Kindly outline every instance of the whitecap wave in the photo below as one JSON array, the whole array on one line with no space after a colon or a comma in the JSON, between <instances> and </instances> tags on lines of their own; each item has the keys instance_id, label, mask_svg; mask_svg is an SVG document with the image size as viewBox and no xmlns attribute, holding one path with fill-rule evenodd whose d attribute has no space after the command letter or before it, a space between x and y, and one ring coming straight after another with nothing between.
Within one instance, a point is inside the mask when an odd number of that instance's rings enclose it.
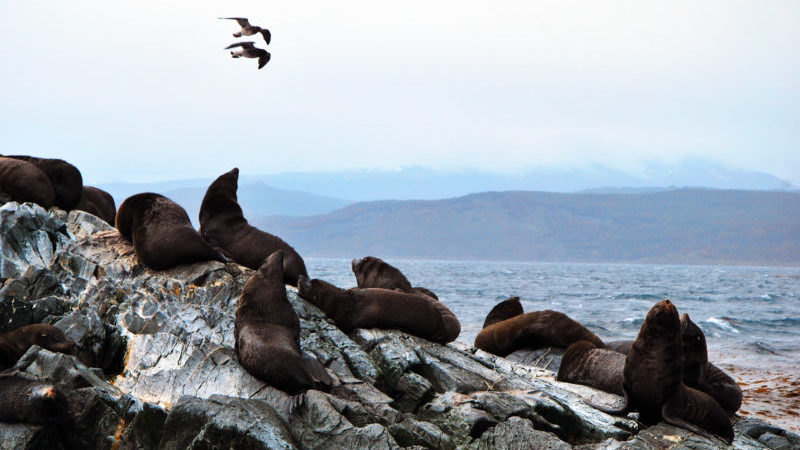
<instances>
[{"instance_id":1,"label":"whitecap wave","mask_svg":"<svg viewBox=\"0 0 800 450\"><path fill-rule=\"evenodd\" d=\"M715 326L724 330L733 333L738 334L741 332L737 328L733 326L730 322L724 319L714 317L710 317L704 322Z\"/></svg>"}]
</instances>

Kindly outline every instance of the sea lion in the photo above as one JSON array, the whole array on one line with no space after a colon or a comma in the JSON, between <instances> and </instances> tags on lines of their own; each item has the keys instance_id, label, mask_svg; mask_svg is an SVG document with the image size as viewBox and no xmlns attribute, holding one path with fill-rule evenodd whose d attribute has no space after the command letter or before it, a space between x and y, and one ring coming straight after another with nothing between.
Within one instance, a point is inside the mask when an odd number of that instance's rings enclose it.
<instances>
[{"instance_id":1,"label":"sea lion","mask_svg":"<svg viewBox=\"0 0 800 450\"><path fill-rule=\"evenodd\" d=\"M69 410L66 398L56 386L42 381L35 377L15 369L0 371L0 422L7 423L23 423L39 425L54 424L60 424L64 422Z\"/></svg>"},{"instance_id":2,"label":"sea lion","mask_svg":"<svg viewBox=\"0 0 800 450\"><path fill-rule=\"evenodd\" d=\"M237 201L238 178L239 172L237 167L218 177L208 188L202 201L199 215L201 235L212 245L225 251L228 256L238 263L255 270L259 268L264 260L275 251L282 250L284 254L284 282L296 287L299 275L308 276L303 259L292 247L278 237L260 230L250 225L243 215L242 210Z\"/></svg>"},{"instance_id":3,"label":"sea lion","mask_svg":"<svg viewBox=\"0 0 800 450\"><path fill-rule=\"evenodd\" d=\"M81 200L75 209L90 213L104 220L112 226L115 226L116 207L113 197L105 191L95 187L89 186L83 186Z\"/></svg>"},{"instance_id":4,"label":"sea lion","mask_svg":"<svg viewBox=\"0 0 800 450\"><path fill-rule=\"evenodd\" d=\"M344 290L322 280L310 280L304 276L300 276L298 284L298 295L321 309L345 334L357 328L370 328L395 329L436 342L444 344L455 340L460 332L460 323L453 313L440 302L425 295L378 288L355 288Z\"/></svg>"},{"instance_id":5,"label":"sea lion","mask_svg":"<svg viewBox=\"0 0 800 450\"><path fill-rule=\"evenodd\" d=\"M49 179L55 195L53 205L65 210L69 211L73 209L77 206L81 199L83 183L80 171L73 165L63 160L22 155L10 155L6 157L31 163L42 171Z\"/></svg>"},{"instance_id":6,"label":"sea lion","mask_svg":"<svg viewBox=\"0 0 800 450\"><path fill-rule=\"evenodd\" d=\"M556 379L560 381L584 385L619 395L624 395L622 383L626 356L618 352L598 347L592 342L582 340L571 344L563 354Z\"/></svg>"},{"instance_id":7,"label":"sea lion","mask_svg":"<svg viewBox=\"0 0 800 450\"><path fill-rule=\"evenodd\" d=\"M76 344L70 339L59 329L53 325L45 324L31 324L0 335L0 370L8 368L14 365L19 359L31 346L36 345L51 351L68 354L75 354L76 348Z\"/></svg>"},{"instance_id":8,"label":"sea lion","mask_svg":"<svg viewBox=\"0 0 800 450\"><path fill-rule=\"evenodd\" d=\"M681 317L682 367L682 379L687 386L697 389L708 394L717 401L726 412L732 415L741 407L742 397L742 390L734 380L723 371L708 361L707 344L703 331L691 320L689 315L685 313Z\"/></svg>"},{"instance_id":9,"label":"sea lion","mask_svg":"<svg viewBox=\"0 0 800 450\"><path fill-rule=\"evenodd\" d=\"M409 281L400 270L377 257L369 256L358 259L351 260L351 268L356 278L358 288L372 288L397 289L409 293L415 292L424 294L438 300L438 297L431 291L423 287L413 287Z\"/></svg>"},{"instance_id":10,"label":"sea lion","mask_svg":"<svg viewBox=\"0 0 800 450\"><path fill-rule=\"evenodd\" d=\"M225 263L228 259L206 242L193 227L185 210L178 204L160 194L150 193L141 193L129 197L120 205L116 218L116 226L122 236L133 243L136 254L140 262L154 270L163 270L180 265L213 260Z\"/></svg>"},{"instance_id":11,"label":"sea lion","mask_svg":"<svg viewBox=\"0 0 800 450\"><path fill-rule=\"evenodd\" d=\"M44 172L34 165L28 162L7 157L0 157L0 198L3 203L11 201L36 203L46 209L52 207L55 200L55 194L50 180Z\"/></svg>"},{"instance_id":12,"label":"sea lion","mask_svg":"<svg viewBox=\"0 0 800 450\"><path fill-rule=\"evenodd\" d=\"M703 332L690 318L688 314L683 314L681 318L682 370L682 380L688 386L704 392L714 398L727 413L732 415L741 407L742 397L742 391L738 384L727 374L709 361L707 355L707 344ZM629 340L609 341L605 347L626 354L627 354L633 341Z\"/></svg>"},{"instance_id":13,"label":"sea lion","mask_svg":"<svg viewBox=\"0 0 800 450\"><path fill-rule=\"evenodd\" d=\"M682 381L681 344L681 326L677 309L671 301L665 300L653 306L648 312L644 322L625 359L623 375L623 388L625 403L621 409L612 410L600 408L606 412L617 414L638 410L640 414L639 419L642 423L649 425L657 422L661 419L705 436L710 432L729 444L733 441L734 433L730 420L720 405L707 394L686 386Z\"/></svg>"},{"instance_id":14,"label":"sea lion","mask_svg":"<svg viewBox=\"0 0 800 450\"><path fill-rule=\"evenodd\" d=\"M283 276L284 256L283 251L279 250L271 254L268 258L248 280L244 286L236 307L234 333L236 354L241 365L252 375L268 384L292 395L301 394L309 389L330 390L332 379L319 361L302 353L299 342L299 320L287 297Z\"/></svg>"},{"instance_id":15,"label":"sea lion","mask_svg":"<svg viewBox=\"0 0 800 450\"><path fill-rule=\"evenodd\" d=\"M474 343L474 347L499 356L505 356L516 350L524 348L535 349L554 346L565 348L571 344L580 340L586 340L594 343L599 347L604 347L603 342L593 333L584 326L561 312L548 310L524 313L517 297L512 297L497 305L490 311L484 323L485 327L477 334ZM510 317L503 320L506 315Z\"/></svg>"}]
</instances>

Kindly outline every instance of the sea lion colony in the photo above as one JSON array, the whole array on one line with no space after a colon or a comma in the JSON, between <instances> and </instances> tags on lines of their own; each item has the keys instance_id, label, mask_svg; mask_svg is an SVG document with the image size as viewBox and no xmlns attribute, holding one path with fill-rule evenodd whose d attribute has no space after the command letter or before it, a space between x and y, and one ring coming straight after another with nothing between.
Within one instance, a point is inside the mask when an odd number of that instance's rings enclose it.
<instances>
[{"instance_id":1,"label":"sea lion colony","mask_svg":"<svg viewBox=\"0 0 800 450\"><path fill-rule=\"evenodd\" d=\"M79 170L63 160L20 156L0 157L0 199L84 211L114 223L121 235L131 242L138 260L152 270L164 270L179 265L206 261L233 262L256 269L241 293L235 315L235 350L240 363L250 373L270 385L295 396L293 408L307 389L331 390L333 381L321 363L301 350L299 343L299 321L286 296L285 284L296 286L300 297L319 307L343 331L373 327L399 330L443 344L457 339L461 323L430 289L414 287L400 270L374 256L354 260L350 264L359 286L345 290L319 279L310 279L301 256L286 241L249 225L237 201L238 168L221 175L209 186L200 209L200 232L194 230L183 207L155 192L132 195L115 212L113 197L98 189L83 185ZM686 315L678 319L677 307L668 300L657 303L648 313L636 340L606 343L581 324L561 312L546 310L525 313L518 297L511 297L492 308L474 342L477 348L502 356L522 348L560 347L566 349L556 378L624 395L626 404L615 413L639 410L641 421L648 425L662 419L697 432L714 434L729 443L733 436L729 417L741 406L741 390L729 376L708 361L704 334ZM74 355L76 345L54 326L35 324L0 336L0 378L0 391L17 395L7 397L0 420L40 423L54 419L43 412L43 405L59 409L64 401L60 388L46 385L9 369L31 344ZM21 399L19 392L37 392Z\"/></svg>"}]
</instances>

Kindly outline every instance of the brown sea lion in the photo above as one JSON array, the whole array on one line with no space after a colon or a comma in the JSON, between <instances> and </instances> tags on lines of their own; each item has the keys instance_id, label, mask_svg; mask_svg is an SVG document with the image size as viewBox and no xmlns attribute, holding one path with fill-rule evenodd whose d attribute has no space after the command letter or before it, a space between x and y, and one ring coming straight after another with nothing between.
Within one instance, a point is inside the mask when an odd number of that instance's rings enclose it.
<instances>
[{"instance_id":1,"label":"brown sea lion","mask_svg":"<svg viewBox=\"0 0 800 450\"><path fill-rule=\"evenodd\" d=\"M133 243L136 254L140 262L154 270L165 270L179 265L207 261L228 262L227 258L205 241L193 227L185 210L178 204L160 194L150 193L141 193L127 198L120 206L116 218L116 227L124 237Z\"/></svg>"},{"instance_id":2,"label":"brown sea lion","mask_svg":"<svg viewBox=\"0 0 800 450\"><path fill-rule=\"evenodd\" d=\"M22 155L11 155L6 157L28 162L34 165L42 171L49 179L55 195L53 205L58 207L67 211L74 209L80 201L83 183L80 171L73 165L63 160Z\"/></svg>"},{"instance_id":3,"label":"brown sea lion","mask_svg":"<svg viewBox=\"0 0 800 450\"><path fill-rule=\"evenodd\" d=\"M682 314L681 319L682 368L682 380L688 386L704 392L714 398L727 413L732 415L741 407L742 397L742 391L738 384L727 374L709 361L707 355L707 344L703 332L690 318L688 314ZM633 341L627 340L607 342L607 348L627 354Z\"/></svg>"},{"instance_id":4,"label":"brown sea lion","mask_svg":"<svg viewBox=\"0 0 800 450\"><path fill-rule=\"evenodd\" d=\"M560 381L584 385L619 395L624 395L622 383L626 356L618 352L597 347L595 343L583 340L571 344L563 354L556 379Z\"/></svg>"},{"instance_id":5,"label":"brown sea lion","mask_svg":"<svg viewBox=\"0 0 800 450\"><path fill-rule=\"evenodd\" d=\"M60 424L64 422L69 411L66 398L55 385L44 382L35 377L15 369L0 371L0 422L9 423L21 423L41 425L52 424Z\"/></svg>"},{"instance_id":6,"label":"brown sea lion","mask_svg":"<svg viewBox=\"0 0 800 450\"><path fill-rule=\"evenodd\" d=\"M377 257L369 256L358 259L351 260L351 268L356 278L358 288L372 288L395 289L409 293L415 292L424 294L438 300L438 297L431 291L423 287L413 287L409 281L400 270Z\"/></svg>"},{"instance_id":7,"label":"brown sea lion","mask_svg":"<svg viewBox=\"0 0 800 450\"><path fill-rule=\"evenodd\" d=\"M250 374L272 386L293 395L303 393L309 389L330 390L332 380L320 362L302 352L299 343L299 320L287 297L283 276L284 254L279 250L270 255L246 283L237 304L234 333L235 341L235 351L240 363Z\"/></svg>"},{"instance_id":8,"label":"brown sea lion","mask_svg":"<svg viewBox=\"0 0 800 450\"><path fill-rule=\"evenodd\" d=\"M742 397L742 390L734 380L723 371L712 364L708 361L707 346L706 340L703 332L690 318L688 314L682 314L681 319L682 361L682 379L687 386L697 389L708 394L718 402L726 412L732 415L741 407Z\"/></svg>"},{"instance_id":9,"label":"brown sea lion","mask_svg":"<svg viewBox=\"0 0 800 450\"><path fill-rule=\"evenodd\" d=\"M51 351L68 354L75 354L76 348L76 344L70 339L59 329L53 325L45 324L31 324L0 335L0 370L8 368L14 365L19 359L31 346L36 345Z\"/></svg>"},{"instance_id":10,"label":"brown sea lion","mask_svg":"<svg viewBox=\"0 0 800 450\"><path fill-rule=\"evenodd\" d=\"M83 186L83 190L80 202L74 209L87 212L101 218L112 226L115 226L116 207L113 197L107 192L95 187L89 186Z\"/></svg>"},{"instance_id":11,"label":"brown sea lion","mask_svg":"<svg viewBox=\"0 0 800 450\"><path fill-rule=\"evenodd\" d=\"M535 349L554 346L564 348L580 340L586 340L594 343L599 347L604 347L603 342L593 333L581 324L560 312L548 310L524 313L517 297L512 297L495 306L488 315L484 323L485 327L476 336L474 346L487 352L500 356L505 356L516 350L524 348Z\"/></svg>"},{"instance_id":12,"label":"brown sea lion","mask_svg":"<svg viewBox=\"0 0 800 450\"><path fill-rule=\"evenodd\" d=\"M322 280L311 280L301 275L298 286L298 295L321 309L345 334L357 328L370 328L395 329L436 342L444 344L455 340L460 332L460 323L453 313L440 302L425 295L378 288L355 288L344 290Z\"/></svg>"},{"instance_id":13,"label":"brown sea lion","mask_svg":"<svg viewBox=\"0 0 800 450\"><path fill-rule=\"evenodd\" d=\"M623 375L623 387L625 403L621 409L613 410L600 408L606 412L618 414L636 410L640 413L639 420L646 425L657 423L660 419L708 437L708 432L714 434L730 445L734 436L732 425L727 415L720 405L707 394L686 386L682 381L681 346L681 325L677 309L671 301L665 300L656 304L649 310L644 322L626 357Z\"/></svg>"},{"instance_id":14,"label":"brown sea lion","mask_svg":"<svg viewBox=\"0 0 800 450\"><path fill-rule=\"evenodd\" d=\"M25 202L33 202L47 209L53 206L55 195L51 182L47 175L34 165L28 162L6 157L0 157L0 197L3 203L10 201Z\"/></svg>"},{"instance_id":15,"label":"brown sea lion","mask_svg":"<svg viewBox=\"0 0 800 450\"><path fill-rule=\"evenodd\" d=\"M239 172L237 167L216 179L208 188L202 201L199 215L201 235L214 246L222 249L236 262L252 269L257 269L267 257L277 250L282 250L284 254L284 282L296 287L299 275L308 276L303 259L292 247L278 237L260 230L250 225L243 215L242 210L237 201L238 178Z\"/></svg>"}]
</instances>

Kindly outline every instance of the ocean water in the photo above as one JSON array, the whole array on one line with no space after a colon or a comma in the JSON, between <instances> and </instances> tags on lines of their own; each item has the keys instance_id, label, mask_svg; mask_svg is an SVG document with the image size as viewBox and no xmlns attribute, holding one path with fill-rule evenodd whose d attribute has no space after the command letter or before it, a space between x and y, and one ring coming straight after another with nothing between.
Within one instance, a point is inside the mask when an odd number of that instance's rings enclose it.
<instances>
[{"instance_id":1,"label":"ocean water","mask_svg":"<svg viewBox=\"0 0 800 450\"><path fill-rule=\"evenodd\" d=\"M403 272L412 283L433 290L461 321L462 330L458 340L471 344L489 310L498 302L518 295L526 312L547 309L560 311L585 325L604 340L634 339L649 308L658 301L668 298L676 304L680 313L688 313L706 334L710 360L734 377L744 390L744 402L740 414L760 417L800 433L800 267L759 267L542 263L460 261L386 260ZM305 260L311 277L323 279L343 288L353 287L356 283L347 259L310 259Z\"/></svg>"}]
</instances>

